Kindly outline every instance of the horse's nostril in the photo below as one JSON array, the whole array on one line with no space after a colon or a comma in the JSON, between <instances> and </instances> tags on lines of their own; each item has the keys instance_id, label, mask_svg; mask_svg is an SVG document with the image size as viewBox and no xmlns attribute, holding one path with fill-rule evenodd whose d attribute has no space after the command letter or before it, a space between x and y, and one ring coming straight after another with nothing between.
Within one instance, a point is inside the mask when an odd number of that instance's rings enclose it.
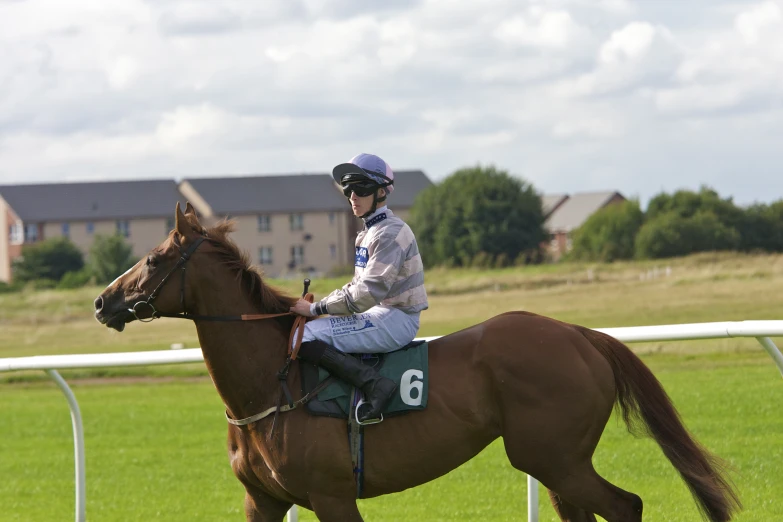
<instances>
[{"instance_id":1,"label":"horse's nostril","mask_svg":"<svg viewBox=\"0 0 783 522\"><path fill-rule=\"evenodd\" d=\"M101 311L103 307L103 298L100 296L96 298L94 302L94 306L96 311Z\"/></svg>"}]
</instances>

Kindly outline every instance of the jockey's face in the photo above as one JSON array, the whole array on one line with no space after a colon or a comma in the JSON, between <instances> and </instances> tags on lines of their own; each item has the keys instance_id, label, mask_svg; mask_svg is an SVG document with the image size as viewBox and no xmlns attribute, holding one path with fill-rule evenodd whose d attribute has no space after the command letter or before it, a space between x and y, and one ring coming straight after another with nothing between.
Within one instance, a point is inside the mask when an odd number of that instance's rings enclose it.
<instances>
[{"instance_id":1,"label":"jockey's face","mask_svg":"<svg viewBox=\"0 0 783 522\"><path fill-rule=\"evenodd\" d=\"M373 195L363 196L365 197L359 196L354 192L352 192L349 199L351 204L352 210L355 216L359 217L367 213L372 207L373 199ZM378 189L377 195L382 198L382 189Z\"/></svg>"}]
</instances>

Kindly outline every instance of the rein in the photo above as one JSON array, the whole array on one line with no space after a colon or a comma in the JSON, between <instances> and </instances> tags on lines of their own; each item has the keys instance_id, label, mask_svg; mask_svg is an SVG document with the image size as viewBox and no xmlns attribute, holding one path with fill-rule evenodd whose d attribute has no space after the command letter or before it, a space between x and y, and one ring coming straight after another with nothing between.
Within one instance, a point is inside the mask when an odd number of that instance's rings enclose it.
<instances>
[{"instance_id":1,"label":"rein","mask_svg":"<svg viewBox=\"0 0 783 522\"><path fill-rule=\"evenodd\" d=\"M184 252L180 250L181 256L174 267L164 276L146 300L137 302L128 310L139 322L150 322L160 317L185 319L196 321L217 321L221 322L262 320L292 315L296 316L289 336L287 348L288 354L285 364L278 372L282 392L278 400L278 404L250 417L236 420L231 418L226 411L226 419L231 425L244 426L262 419L274 413L276 417L269 434L271 438L278 413L292 410L306 403L329 384L330 379L326 380L310 392L294 402L287 384L287 377L291 362L296 360L302 341L307 317L290 312L267 314L213 315L188 314L185 304L185 285L186 265L200 245L208 238L201 236ZM153 303L164 285L176 271L181 269L180 303L183 311L179 313L168 313L160 312L154 307ZM312 304L314 298L313 294L308 292L310 280L305 278L302 298ZM138 316L139 310L146 306L151 310L150 318L142 318ZM288 404L281 405L284 394Z\"/></svg>"}]
</instances>

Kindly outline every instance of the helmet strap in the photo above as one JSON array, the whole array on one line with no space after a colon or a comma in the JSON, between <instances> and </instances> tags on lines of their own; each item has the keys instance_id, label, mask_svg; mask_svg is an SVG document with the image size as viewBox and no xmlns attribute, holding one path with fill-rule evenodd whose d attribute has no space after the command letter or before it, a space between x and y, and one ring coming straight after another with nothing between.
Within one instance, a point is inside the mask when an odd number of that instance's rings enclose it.
<instances>
[{"instance_id":1,"label":"helmet strap","mask_svg":"<svg viewBox=\"0 0 783 522\"><path fill-rule=\"evenodd\" d=\"M361 218L365 219L369 216L376 212L378 203L386 201L386 192L384 188L384 196L380 198L378 196L378 191L376 190L373 194L373 202L371 207L369 211L361 216Z\"/></svg>"}]
</instances>

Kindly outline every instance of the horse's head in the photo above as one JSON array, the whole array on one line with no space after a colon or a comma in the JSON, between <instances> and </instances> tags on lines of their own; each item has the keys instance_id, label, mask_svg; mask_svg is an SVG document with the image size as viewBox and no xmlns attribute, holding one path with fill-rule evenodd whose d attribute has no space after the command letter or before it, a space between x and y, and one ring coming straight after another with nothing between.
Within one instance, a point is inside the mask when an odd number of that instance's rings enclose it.
<instances>
[{"instance_id":1,"label":"horse's head","mask_svg":"<svg viewBox=\"0 0 783 522\"><path fill-rule=\"evenodd\" d=\"M191 256L205 238L203 229L192 206L188 203L184 214L177 203L174 229L165 241L155 248L145 257L110 284L94 301L96 319L107 326L122 332L126 323L136 320L150 320L158 313L173 314L183 312L184 296L193 294L187 286L192 284L192 276L184 277L186 267L190 268L194 261L189 261Z\"/></svg>"}]
</instances>

